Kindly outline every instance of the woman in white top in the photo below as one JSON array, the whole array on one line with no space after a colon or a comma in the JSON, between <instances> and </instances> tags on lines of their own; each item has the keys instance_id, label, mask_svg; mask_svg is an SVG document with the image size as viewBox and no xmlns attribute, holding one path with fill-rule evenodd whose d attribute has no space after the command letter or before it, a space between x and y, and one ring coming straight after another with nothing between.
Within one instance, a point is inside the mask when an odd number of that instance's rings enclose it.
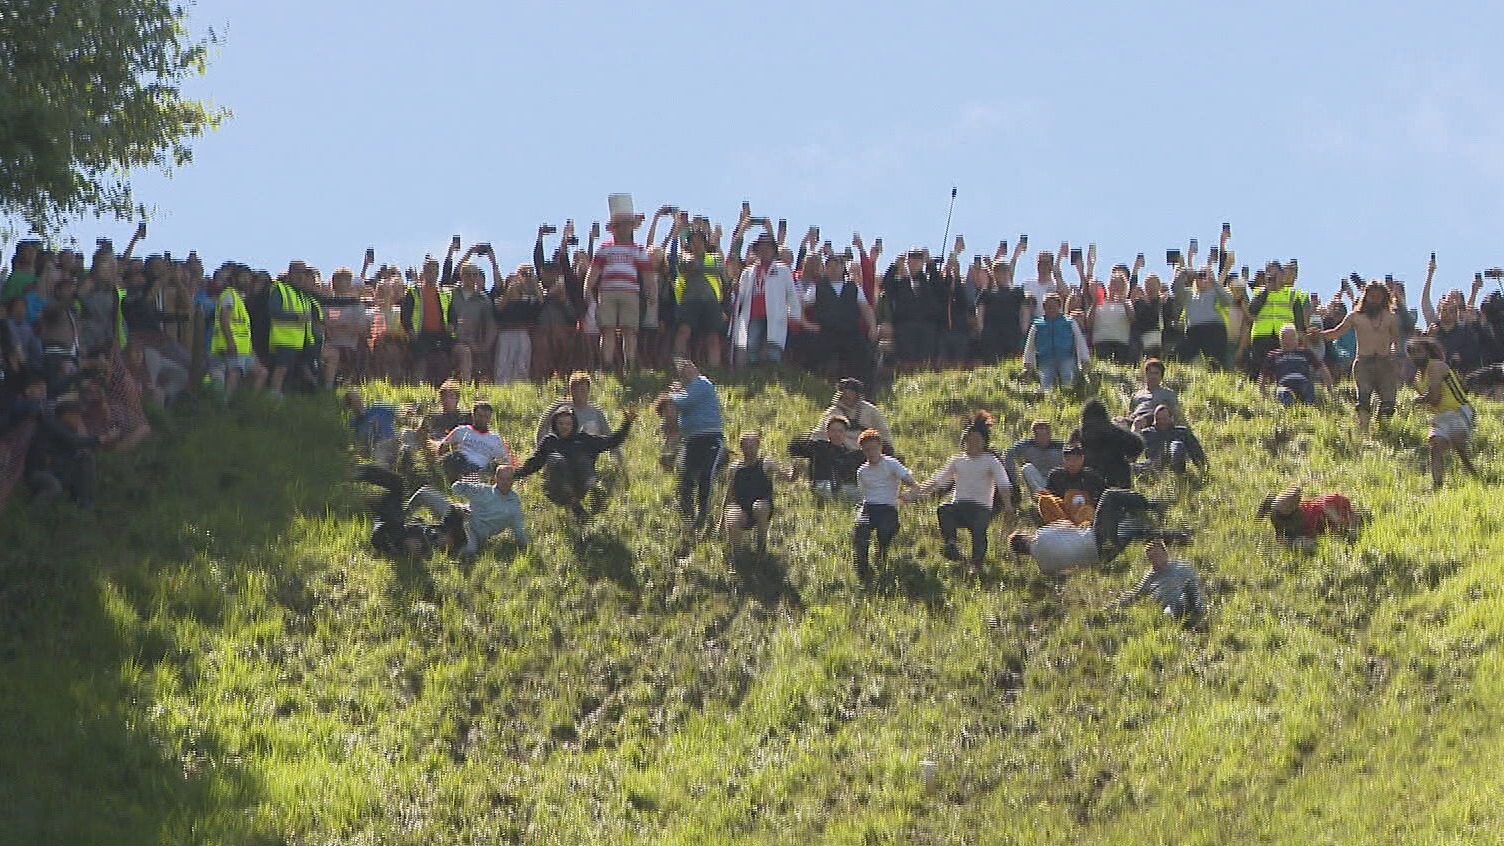
<instances>
[{"instance_id":1,"label":"woman in white top","mask_svg":"<svg viewBox=\"0 0 1504 846\"><path fill-rule=\"evenodd\" d=\"M858 576L864 585L871 583L873 572L867 560L872 533L877 532L879 564L885 563L887 551L899 528L897 506L901 500L906 501L908 495L900 496L899 486L917 490L917 484L906 467L895 459L882 453L883 441L877 430L869 429L860 434L860 444L867 461L857 470L857 484L862 497L853 530L854 565Z\"/></svg>"},{"instance_id":2,"label":"woman in white top","mask_svg":"<svg viewBox=\"0 0 1504 846\"><path fill-rule=\"evenodd\" d=\"M979 572L988 548L988 527L994 512L994 502L1000 502L1003 509L1012 511L1010 495L1011 486L1005 468L997 456L988 450L992 416L984 411L976 413L963 430L962 443L965 451L951 456L936 474L920 486L920 493L928 495L953 484L951 500L937 508L937 519L944 543L943 554L948 560L959 561L958 530L964 526L972 536L970 566L973 572Z\"/></svg>"},{"instance_id":3,"label":"woman in white top","mask_svg":"<svg viewBox=\"0 0 1504 846\"><path fill-rule=\"evenodd\" d=\"M1105 301L1091 305L1089 317L1094 352L1096 357L1120 364L1133 364L1132 335L1134 320L1134 306L1129 298L1128 271L1126 266L1120 265L1113 268L1109 282Z\"/></svg>"}]
</instances>

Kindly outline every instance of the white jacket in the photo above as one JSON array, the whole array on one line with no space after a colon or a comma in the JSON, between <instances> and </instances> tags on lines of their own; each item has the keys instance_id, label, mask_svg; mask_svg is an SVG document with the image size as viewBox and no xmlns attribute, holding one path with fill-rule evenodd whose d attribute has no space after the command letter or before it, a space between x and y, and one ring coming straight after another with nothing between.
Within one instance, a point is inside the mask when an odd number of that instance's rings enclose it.
<instances>
[{"instance_id":1,"label":"white jacket","mask_svg":"<svg viewBox=\"0 0 1504 846\"><path fill-rule=\"evenodd\" d=\"M800 315L795 277L787 264L775 261L767 271L764 290L767 316L767 343L785 348L789 323ZM731 334L733 345L738 348L747 347L753 287L760 265L754 264L745 268L739 278Z\"/></svg>"}]
</instances>

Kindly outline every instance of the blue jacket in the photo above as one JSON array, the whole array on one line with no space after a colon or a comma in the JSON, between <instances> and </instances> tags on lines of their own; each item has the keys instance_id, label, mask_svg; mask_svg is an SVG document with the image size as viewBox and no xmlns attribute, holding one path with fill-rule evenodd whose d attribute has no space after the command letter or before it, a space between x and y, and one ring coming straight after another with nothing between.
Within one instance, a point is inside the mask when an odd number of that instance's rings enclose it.
<instances>
[{"instance_id":1,"label":"blue jacket","mask_svg":"<svg viewBox=\"0 0 1504 846\"><path fill-rule=\"evenodd\" d=\"M1035 337L1035 352L1038 361L1050 361L1066 358L1074 360L1076 355L1076 348L1073 321L1067 316L1061 315L1052 319L1036 318L1033 322Z\"/></svg>"},{"instance_id":2,"label":"blue jacket","mask_svg":"<svg viewBox=\"0 0 1504 846\"><path fill-rule=\"evenodd\" d=\"M679 411L681 436L685 438L712 433L720 433L724 430L720 404L714 387L708 379L701 375L686 385L682 392L671 393L670 398Z\"/></svg>"}]
</instances>

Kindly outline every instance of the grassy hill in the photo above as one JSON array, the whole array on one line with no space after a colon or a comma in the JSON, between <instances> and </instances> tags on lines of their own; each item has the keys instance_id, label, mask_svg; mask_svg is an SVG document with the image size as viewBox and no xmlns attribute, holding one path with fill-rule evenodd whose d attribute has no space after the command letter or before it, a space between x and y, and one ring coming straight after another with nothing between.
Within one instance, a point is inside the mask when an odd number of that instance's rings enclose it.
<instances>
[{"instance_id":1,"label":"grassy hill","mask_svg":"<svg viewBox=\"0 0 1504 846\"><path fill-rule=\"evenodd\" d=\"M0 538L0 843L914 843L1494 843L1504 826L1504 646L1504 520L1496 506L1500 464L1485 457L1483 481L1456 478L1434 495L1424 470L1424 415L1409 411L1370 440L1354 435L1347 406L1283 410L1241 380L1196 370L1170 371L1214 463L1206 484L1149 483L1151 493L1180 497L1170 516L1200 532L1185 554L1204 574L1214 605L1204 630L1183 631L1149 607L1098 611L1142 569L1136 552L1100 572L1048 580L995 545L989 572L980 582L941 557L931 504L907 507L889 568L871 592L858 591L848 563L850 508L818 506L803 487L782 490L770 568L728 568L714 543L676 561L670 478L656 467L651 414L630 439L617 497L585 531L571 533L531 480L522 489L536 543L520 555L504 540L469 566L441 557L419 566L389 562L367 551L340 418L328 402L308 399L158 421L164 433L140 452L106 461L98 514L9 507ZM904 378L882 400L910 468L927 475L955 448L961 414L990 408L1010 437L1038 415L1069 425L1080 398L1044 397L1003 368ZM1295 477L1354 494L1376 517L1357 544L1324 541L1312 556L1277 549L1252 514L1262 495ZM728 429L761 427L773 444L812 424L831 393L827 382L789 374L727 386ZM489 389L504 435L523 444L551 388ZM659 389L645 379L599 387L608 411ZM1490 454L1504 439L1497 405L1482 407L1480 441ZM1119 409L1130 373L1111 370L1098 389ZM934 784L921 782L922 758L939 762Z\"/></svg>"}]
</instances>

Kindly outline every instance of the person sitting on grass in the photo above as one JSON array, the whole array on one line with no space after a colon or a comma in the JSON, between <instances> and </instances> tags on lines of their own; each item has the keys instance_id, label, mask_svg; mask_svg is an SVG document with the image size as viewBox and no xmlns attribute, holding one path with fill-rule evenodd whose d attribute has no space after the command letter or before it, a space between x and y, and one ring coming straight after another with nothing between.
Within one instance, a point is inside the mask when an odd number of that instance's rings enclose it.
<instances>
[{"instance_id":1,"label":"person sitting on grass","mask_svg":"<svg viewBox=\"0 0 1504 846\"><path fill-rule=\"evenodd\" d=\"M583 504L584 497L594 484L596 460L600 453L617 448L626 439L636 415L635 408L625 412L623 426L608 436L594 435L579 428L576 412L568 406L553 414L551 431L542 441L535 452L516 472L515 479L519 481L540 470L544 471L544 494L550 501L568 508L576 519L583 521L590 517Z\"/></svg>"},{"instance_id":2,"label":"person sitting on grass","mask_svg":"<svg viewBox=\"0 0 1504 846\"><path fill-rule=\"evenodd\" d=\"M578 429L583 432L604 437L613 432L603 408L591 401L592 380L589 373L577 370L568 378L568 395L552 402L539 419L534 443L539 446L551 431L555 415L561 410L568 408L574 411ZM613 449L612 453L618 467L623 465L624 459L619 449Z\"/></svg>"},{"instance_id":3,"label":"person sitting on grass","mask_svg":"<svg viewBox=\"0 0 1504 846\"><path fill-rule=\"evenodd\" d=\"M1332 378L1323 361L1311 350L1300 345L1296 327L1292 324L1285 324L1280 331L1278 347L1266 355L1259 375L1258 384L1261 389L1270 385L1274 385L1276 399L1285 406L1292 406L1299 403L1313 406L1317 401L1315 383L1318 376L1330 391L1332 384Z\"/></svg>"},{"instance_id":4,"label":"person sitting on grass","mask_svg":"<svg viewBox=\"0 0 1504 846\"><path fill-rule=\"evenodd\" d=\"M658 463L664 471L674 472L678 455L682 446L677 407L665 393L656 398L653 404L653 409L660 418L660 445Z\"/></svg>"},{"instance_id":5,"label":"person sitting on grass","mask_svg":"<svg viewBox=\"0 0 1504 846\"><path fill-rule=\"evenodd\" d=\"M1302 497L1302 488L1296 485L1265 497L1257 511L1257 518L1268 517L1274 527L1276 538L1292 546L1306 550L1314 549L1316 537L1325 534L1341 534L1349 540L1356 540L1358 532L1365 521L1365 515L1343 493L1330 493L1308 498Z\"/></svg>"},{"instance_id":6,"label":"person sitting on grass","mask_svg":"<svg viewBox=\"0 0 1504 846\"><path fill-rule=\"evenodd\" d=\"M1415 379L1418 392L1417 403L1433 412L1428 433L1429 461L1434 490L1439 490L1443 484L1447 453L1454 450L1461 464L1469 474L1476 476L1477 472L1468 454L1468 444L1475 421L1475 412L1457 375L1447 363L1443 346L1433 338L1415 336L1406 343L1406 352L1416 371Z\"/></svg>"},{"instance_id":7,"label":"person sitting on grass","mask_svg":"<svg viewBox=\"0 0 1504 846\"><path fill-rule=\"evenodd\" d=\"M1164 614L1180 620L1189 625L1199 619L1205 607L1199 579L1192 565L1184 560L1172 559L1164 542L1156 539L1145 544L1145 556L1151 567L1135 587L1118 597L1109 607L1122 607L1142 597L1153 597Z\"/></svg>"},{"instance_id":8,"label":"person sitting on grass","mask_svg":"<svg viewBox=\"0 0 1504 846\"><path fill-rule=\"evenodd\" d=\"M1155 408L1153 415L1153 425L1141 433L1145 446L1145 461L1137 465L1142 469L1153 467L1169 467L1175 474L1186 474L1189 463L1193 463L1205 474L1207 466L1207 459L1204 449L1191 429L1183 425L1175 425L1171 409L1164 404Z\"/></svg>"},{"instance_id":9,"label":"person sitting on grass","mask_svg":"<svg viewBox=\"0 0 1504 846\"><path fill-rule=\"evenodd\" d=\"M1045 487L1036 497L1036 504L1042 524L1068 522L1078 526L1091 526L1098 501L1108 485L1099 473L1085 467L1085 451L1080 445L1072 444L1064 449L1062 466L1051 471Z\"/></svg>"},{"instance_id":10,"label":"person sitting on grass","mask_svg":"<svg viewBox=\"0 0 1504 846\"><path fill-rule=\"evenodd\" d=\"M825 420L824 439L808 435L797 436L789 442L788 451L791 456L809 461L808 475L813 491L820 498L837 497L854 502L859 499L856 477L858 468L867 460L861 449L849 448L849 422L844 416L834 415Z\"/></svg>"},{"instance_id":11,"label":"person sitting on grass","mask_svg":"<svg viewBox=\"0 0 1504 846\"><path fill-rule=\"evenodd\" d=\"M349 425L354 435L357 445L377 463L390 469L394 466L399 446L398 433L396 429L397 407L387 403L366 403L360 390L350 389L343 394L343 405L349 416Z\"/></svg>"},{"instance_id":12,"label":"person sitting on grass","mask_svg":"<svg viewBox=\"0 0 1504 846\"><path fill-rule=\"evenodd\" d=\"M1131 462L1143 453L1144 443L1140 436L1115 424L1109 416L1105 406L1100 399L1092 398L1084 404L1081 411L1079 428L1072 433L1071 441L1080 444L1085 453L1085 466L1099 473L1108 486L1131 489L1133 479Z\"/></svg>"},{"instance_id":13,"label":"person sitting on grass","mask_svg":"<svg viewBox=\"0 0 1504 846\"><path fill-rule=\"evenodd\" d=\"M1005 452L1003 459L1014 485L1022 494L1033 497L1046 488L1049 474L1063 463L1065 445L1064 441L1053 438L1051 423L1047 420L1034 420L1031 426L1031 437L1018 440Z\"/></svg>"},{"instance_id":14,"label":"person sitting on grass","mask_svg":"<svg viewBox=\"0 0 1504 846\"><path fill-rule=\"evenodd\" d=\"M810 436L817 439L826 438L827 423L834 417L843 417L847 422L847 440L845 444L849 449L860 450L858 438L864 432L870 429L878 432L884 445L884 454L892 454L893 438L886 418L876 406L863 398L864 384L860 380L850 377L839 380L838 390Z\"/></svg>"},{"instance_id":15,"label":"person sitting on grass","mask_svg":"<svg viewBox=\"0 0 1504 846\"><path fill-rule=\"evenodd\" d=\"M953 486L951 500L937 508L936 515L944 544L942 555L951 562L963 560L958 545L958 530L965 526L971 537L971 554L969 565L974 573L980 572L988 547L988 528L996 508L1013 512L1010 495L1011 486L1001 460L988 449L993 417L983 410L977 413L964 427L962 441L964 451L951 456L939 471L919 487L919 493L927 495Z\"/></svg>"},{"instance_id":16,"label":"person sitting on grass","mask_svg":"<svg viewBox=\"0 0 1504 846\"><path fill-rule=\"evenodd\" d=\"M760 453L761 432L743 432L738 439L740 458L731 464L728 469L730 488L723 518L723 527L731 554L735 555L745 548L746 532L754 531L757 554L766 553L769 524L774 510L773 480L776 476L790 482L795 476L792 468L783 468L774 459L762 457Z\"/></svg>"},{"instance_id":17,"label":"person sitting on grass","mask_svg":"<svg viewBox=\"0 0 1504 846\"><path fill-rule=\"evenodd\" d=\"M525 548L529 545L520 498L513 488L514 469L509 463L496 467L492 485L479 481L461 480L451 484L451 490L469 503L469 514L464 523L465 544L459 553L462 559L472 559L478 554L481 543L510 529L518 548Z\"/></svg>"},{"instance_id":18,"label":"person sitting on grass","mask_svg":"<svg viewBox=\"0 0 1504 846\"><path fill-rule=\"evenodd\" d=\"M1165 366L1161 360L1151 358L1143 364L1144 386L1128 396L1128 417L1136 431L1150 426L1155 409L1162 405L1170 408L1173 420L1181 420L1181 412L1178 396L1174 390L1163 385Z\"/></svg>"},{"instance_id":19,"label":"person sitting on grass","mask_svg":"<svg viewBox=\"0 0 1504 846\"><path fill-rule=\"evenodd\" d=\"M437 390L441 409L429 413L427 417L428 431L439 437L444 437L457 426L472 424L472 413L459 407L460 385L455 379L451 378L444 381Z\"/></svg>"},{"instance_id":20,"label":"person sitting on grass","mask_svg":"<svg viewBox=\"0 0 1504 846\"><path fill-rule=\"evenodd\" d=\"M909 470L897 460L883 454L882 435L876 429L866 429L858 438L866 462L857 470L857 483L861 498L852 534L855 572L864 586L872 582L873 570L869 563L869 549L873 533L877 533L877 559L879 566L885 565L888 548L899 530L898 509L900 484L911 490L918 487Z\"/></svg>"},{"instance_id":21,"label":"person sitting on grass","mask_svg":"<svg viewBox=\"0 0 1504 846\"><path fill-rule=\"evenodd\" d=\"M488 473L491 467L512 464L512 454L505 440L490 428L493 415L493 407L488 401L475 402L472 412L473 423L457 425L433 445L441 457L442 466L450 481L470 475Z\"/></svg>"},{"instance_id":22,"label":"person sitting on grass","mask_svg":"<svg viewBox=\"0 0 1504 846\"><path fill-rule=\"evenodd\" d=\"M1033 556L1042 572L1048 575L1063 575L1082 567L1108 563L1119 554L1127 543L1137 539L1188 540L1191 533L1186 530L1153 529L1141 516L1149 511L1163 513L1166 503L1152 501L1137 492L1115 488L1106 490L1101 496L1090 526L1079 526L1067 521L1051 522L1034 532L1016 531L1009 538L1009 547L1015 554Z\"/></svg>"}]
</instances>

